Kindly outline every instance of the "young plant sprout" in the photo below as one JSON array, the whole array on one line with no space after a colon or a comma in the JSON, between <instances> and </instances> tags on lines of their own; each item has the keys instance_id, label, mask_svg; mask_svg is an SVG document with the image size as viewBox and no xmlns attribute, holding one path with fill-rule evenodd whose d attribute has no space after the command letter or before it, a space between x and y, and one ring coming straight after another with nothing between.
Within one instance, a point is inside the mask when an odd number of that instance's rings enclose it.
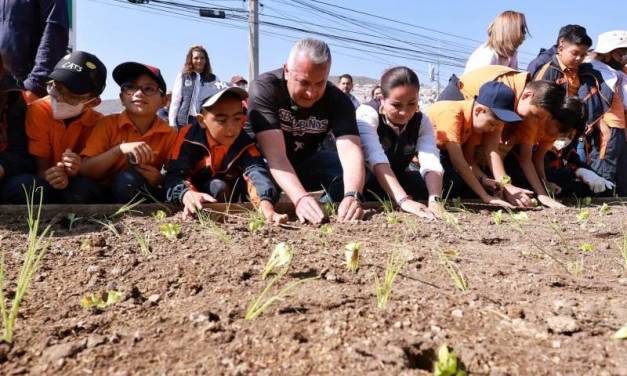
<instances>
[{"instance_id":1,"label":"young plant sprout","mask_svg":"<svg viewBox=\"0 0 627 376\"><path fill-rule=\"evenodd\" d=\"M441 345L438 351L438 358L434 363L433 376L466 376L466 372L462 368L462 366L458 360L457 356L454 351L449 351L447 344Z\"/></svg>"},{"instance_id":2,"label":"young plant sprout","mask_svg":"<svg viewBox=\"0 0 627 376\"><path fill-rule=\"evenodd\" d=\"M627 324L625 324L617 331L612 335L612 338L618 340L623 340L627 339Z\"/></svg>"},{"instance_id":3,"label":"young plant sprout","mask_svg":"<svg viewBox=\"0 0 627 376\"><path fill-rule=\"evenodd\" d=\"M167 216L167 213L163 210L158 210L154 212L153 211L152 216L155 220L160 221L164 220Z\"/></svg>"},{"instance_id":4,"label":"young plant sprout","mask_svg":"<svg viewBox=\"0 0 627 376\"><path fill-rule=\"evenodd\" d=\"M150 243L150 237L148 233L142 234L137 231L133 230L130 226L126 226L126 229L130 232L137 243L140 249L140 253L146 257L151 254Z\"/></svg>"},{"instance_id":5,"label":"young plant sprout","mask_svg":"<svg viewBox=\"0 0 627 376\"><path fill-rule=\"evenodd\" d=\"M165 223L160 226L160 230L163 235L170 241L174 241L179 237L180 233L180 226L179 224L169 223Z\"/></svg>"},{"instance_id":6,"label":"young plant sprout","mask_svg":"<svg viewBox=\"0 0 627 376\"><path fill-rule=\"evenodd\" d=\"M115 218L115 217L124 215L124 214L133 212L137 213L140 211L134 210L137 206L138 206L146 201L147 200L143 197L136 201L135 201L140 194L138 193L127 203L125 204L117 210L111 216L111 218Z\"/></svg>"},{"instance_id":7,"label":"young plant sprout","mask_svg":"<svg viewBox=\"0 0 627 376\"><path fill-rule=\"evenodd\" d=\"M393 285L393 283L398 274L403 270L407 262L407 258L398 251L393 251L388 258L384 275L383 281L380 281L377 275L375 275L375 288L377 300L377 307L381 309L385 309L389 300Z\"/></svg>"},{"instance_id":8,"label":"young plant sprout","mask_svg":"<svg viewBox=\"0 0 627 376\"><path fill-rule=\"evenodd\" d=\"M583 258L579 258L581 259L573 261L568 261L567 264L567 270L570 274L574 276L578 276L583 272L584 266L583 262Z\"/></svg>"},{"instance_id":9,"label":"young plant sprout","mask_svg":"<svg viewBox=\"0 0 627 376\"><path fill-rule=\"evenodd\" d=\"M272 288L287 272L287 267L283 271L275 276L262 291L259 296L250 303L245 314L245 319L250 320L254 319L260 315L275 302L279 300L292 289L297 286L312 280L320 278L319 276L293 281L279 291L276 295L271 296L264 300L264 298Z\"/></svg>"},{"instance_id":10,"label":"young plant sprout","mask_svg":"<svg viewBox=\"0 0 627 376\"><path fill-rule=\"evenodd\" d=\"M591 252L594 250L593 245L590 243L582 243L580 246L580 250L584 252L590 253Z\"/></svg>"},{"instance_id":11,"label":"young plant sprout","mask_svg":"<svg viewBox=\"0 0 627 376\"><path fill-rule=\"evenodd\" d=\"M592 203L592 198L588 196L589 197L584 197L583 200L583 205L586 206L590 206Z\"/></svg>"},{"instance_id":12,"label":"young plant sprout","mask_svg":"<svg viewBox=\"0 0 627 376\"><path fill-rule=\"evenodd\" d=\"M505 175L502 177L501 184L503 186L507 185L511 183L511 177L509 175Z\"/></svg>"},{"instance_id":13,"label":"young plant sprout","mask_svg":"<svg viewBox=\"0 0 627 376\"><path fill-rule=\"evenodd\" d=\"M254 234L255 233L261 229L266 224L266 220L260 208L256 208L255 210L250 210L249 213L249 218L248 223L249 231Z\"/></svg>"},{"instance_id":14,"label":"young plant sprout","mask_svg":"<svg viewBox=\"0 0 627 376\"><path fill-rule=\"evenodd\" d=\"M466 292L469 289L467 281L464 276L459 267L455 263L451 261L448 255L444 252L440 252L439 257L447 272L453 281L456 288L462 292Z\"/></svg>"},{"instance_id":15,"label":"young plant sprout","mask_svg":"<svg viewBox=\"0 0 627 376\"><path fill-rule=\"evenodd\" d=\"M502 219L503 211L501 210L497 210L499 211L493 212L492 216L493 222L494 224L499 225L502 223Z\"/></svg>"},{"instance_id":16,"label":"young plant sprout","mask_svg":"<svg viewBox=\"0 0 627 376\"><path fill-rule=\"evenodd\" d=\"M356 273L359 267L359 255L361 247L361 242L350 242L345 247L345 252L346 266L347 270L352 271L350 272Z\"/></svg>"},{"instance_id":17,"label":"young plant sprout","mask_svg":"<svg viewBox=\"0 0 627 376\"><path fill-rule=\"evenodd\" d=\"M400 219L398 214L395 209L393 202L388 198L390 197L384 199L375 193L371 192L375 198L380 204L386 217L387 223L392 225L400 223Z\"/></svg>"},{"instance_id":18,"label":"young plant sprout","mask_svg":"<svg viewBox=\"0 0 627 376\"><path fill-rule=\"evenodd\" d=\"M337 209L336 204L330 200L325 202L322 206L322 208L324 215L328 218L332 218L336 215Z\"/></svg>"},{"instance_id":19,"label":"young plant sprout","mask_svg":"<svg viewBox=\"0 0 627 376\"><path fill-rule=\"evenodd\" d=\"M525 222L529 220L529 219L528 215L524 212L520 212L511 214L509 215L513 218L512 219L518 222Z\"/></svg>"},{"instance_id":20,"label":"young plant sprout","mask_svg":"<svg viewBox=\"0 0 627 376\"><path fill-rule=\"evenodd\" d=\"M262 279L264 279L277 268L282 267L286 270L289 266L293 257L293 248L285 243L286 242L282 242L276 245L262 273Z\"/></svg>"},{"instance_id":21,"label":"young plant sprout","mask_svg":"<svg viewBox=\"0 0 627 376\"><path fill-rule=\"evenodd\" d=\"M600 214L605 215L609 215L610 213L610 208L608 204L607 203L603 203L601 207L599 209Z\"/></svg>"},{"instance_id":22,"label":"young plant sprout","mask_svg":"<svg viewBox=\"0 0 627 376\"><path fill-rule=\"evenodd\" d=\"M231 237L219 226L211 219L210 215L211 214L204 210L197 210L196 215L201 226L202 227L209 230L215 238L227 244L231 243L232 241Z\"/></svg>"},{"instance_id":23,"label":"young plant sprout","mask_svg":"<svg viewBox=\"0 0 627 376\"><path fill-rule=\"evenodd\" d=\"M577 223L585 223L588 219L590 215L590 214L589 210L585 209L581 209L577 216Z\"/></svg>"},{"instance_id":24,"label":"young plant sprout","mask_svg":"<svg viewBox=\"0 0 627 376\"><path fill-rule=\"evenodd\" d=\"M89 309L94 307L100 310L104 310L111 305L116 303L120 301L122 297L122 293L114 290L108 290L105 299L99 294L95 293L91 293L86 295L80 300L80 304L81 308L85 309Z\"/></svg>"},{"instance_id":25,"label":"young plant sprout","mask_svg":"<svg viewBox=\"0 0 627 376\"><path fill-rule=\"evenodd\" d=\"M4 254L0 252L0 314L2 318L2 324L4 331L2 339L8 343L12 343L14 326L17 319L19 310L22 300L31 281L38 268L43 257L48 247L52 233L50 233L50 225L46 226L40 234L39 230L43 197L42 188L39 187L30 191L30 196L25 189L28 218L27 221L29 228L26 253L19 274L13 299L9 310L5 300L4 288L5 286L5 271ZM34 202L35 198L35 192L39 193L39 203L36 210Z\"/></svg>"},{"instance_id":26,"label":"young plant sprout","mask_svg":"<svg viewBox=\"0 0 627 376\"><path fill-rule=\"evenodd\" d=\"M115 224L110 220L105 217L103 220L100 220L93 218L89 220L93 222L99 224L104 227L108 229L115 237L119 236L120 234Z\"/></svg>"},{"instance_id":27,"label":"young plant sprout","mask_svg":"<svg viewBox=\"0 0 627 376\"><path fill-rule=\"evenodd\" d=\"M71 231L72 231L73 225L82 218L77 216L75 213L68 213L66 216L66 218L68 222L68 230Z\"/></svg>"}]
</instances>

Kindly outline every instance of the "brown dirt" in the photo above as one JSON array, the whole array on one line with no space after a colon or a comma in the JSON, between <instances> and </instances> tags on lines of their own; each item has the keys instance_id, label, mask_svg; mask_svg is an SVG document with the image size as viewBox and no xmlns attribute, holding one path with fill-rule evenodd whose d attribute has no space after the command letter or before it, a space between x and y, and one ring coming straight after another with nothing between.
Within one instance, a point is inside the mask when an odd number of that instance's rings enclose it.
<instances>
[{"instance_id":1,"label":"brown dirt","mask_svg":"<svg viewBox=\"0 0 627 376\"><path fill-rule=\"evenodd\" d=\"M613 206L609 215L600 215L598 208L589 208L591 215L585 224L577 224L578 209L531 211L522 235L514 229L507 213L501 225L494 225L489 211L457 213L460 230L444 222L428 223L400 213L401 224L387 224L384 213L373 213L368 220L355 224L332 224L335 233L323 236L318 229L290 222L300 229L266 228L251 235L246 218L229 217L223 225L230 241L223 240L196 222L181 222L177 215L160 222L151 217L127 216L115 222L121 233L118 237L99 225L81 219L70 232L63 223L55 223L52 244L27 293L15 331L15 341L6 361L0 365L0 374L131 375L241 374L284 375L332 374L429 375L438 346L445 343L456 351L470 374L510 375L627 375L627 341L611 340L610 335L627 322L627 275L618 249L625 230L626 207ZM297 286L256 320L243 319L248 304L265 286L259 275L274 246L284 240L296 249L292 266L279 285L313 276L322 278ZM0 213L0 237L10 281L14 282L26 241L24 217ZM388 255L395 249L408 251L408 264L396 280L387 310L377 309L373 276L382 276ZM80 308L79 301L85 294L113 289L123 292L123 300L101 311ZM458 292L438 257L438 251L446 251L468 279L469 292ZM363 242L360 269L355 275L345 269L343 246L356 239ZM152 255L143 256L128 227L151 236ZM171 243L158 230L162 222L181 223L181 238ZM583 260L583 269L578 276L566 271L566 263ZM592 242L594 250L587 254L578 249L581 243ZM556 220L563 240L549 226Z\"/></svg>"}]
</instances>

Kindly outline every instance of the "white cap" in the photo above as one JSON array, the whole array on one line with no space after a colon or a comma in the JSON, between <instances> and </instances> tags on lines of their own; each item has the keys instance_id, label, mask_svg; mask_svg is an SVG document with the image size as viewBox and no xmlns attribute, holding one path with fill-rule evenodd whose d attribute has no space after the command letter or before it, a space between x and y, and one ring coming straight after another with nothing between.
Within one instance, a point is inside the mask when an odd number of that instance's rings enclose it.
<instances>
[{"instance_id":1,"label":"white cap","mask_svg":"<svg viewBox=\"0 0 627 376\"><path fill-rule=\"evenodd\" d=\"M240 87L234 86L230 86L226 83L220 82L211 86L208 94L203 100L201 107L206 108L210 107L216 103L225 93L230 92L235 94L240 97L241 100L245 100L248 96L248 94L246 90Z\"/></svg>"},{"instance_id":2,"label":"white cap","mask_svg":"<svg viewBox=\"0 0 627 376\"><path fill-rule=\"evenodd\" d=\"M599 34L596 47L594 50L595 52L604 54L620 48L627 48L627 30L615 30Z\"/></svg>"}]
</instances>

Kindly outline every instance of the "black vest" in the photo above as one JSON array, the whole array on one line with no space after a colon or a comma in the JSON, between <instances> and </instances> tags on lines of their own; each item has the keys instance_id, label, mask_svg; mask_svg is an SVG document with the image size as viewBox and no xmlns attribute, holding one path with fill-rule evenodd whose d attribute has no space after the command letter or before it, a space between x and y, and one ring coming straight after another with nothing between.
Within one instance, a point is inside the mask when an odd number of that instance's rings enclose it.
<instances>
[{"instance_id":1,"label":"black vest","mask_svg":"<svg viewBox=\"0 0 627 376\"><path fill-rule=\"evenodd\" d=\"M402 130L399 135L389 126L383 114L379 112L381 104L379 100L373 100L366 104L376 110L379 115L379 123L377 129L380 143L395 174L400 174L404 172L416 154L416 148L422 117L422 112L416 112Z\"/></svg>"},{"instance_id":2,"label":"black vest","mask_svg":"<svg viewBox=\"0 0 627 376\"><path fill-rule=\"evenodd\" d=\"M177 126L180 127L189 123L188 118L191 106L196 104L192 104L192 98L196 82L196 72L182 73L182 84L181 101L179 109L176 115ZM205 78L203 74L200 77L200 84L201 86L206 83L214 81L217 78L212 74L209 78ZM199 111L198 107L196 110Z\"/></svg>"}]
</instances>

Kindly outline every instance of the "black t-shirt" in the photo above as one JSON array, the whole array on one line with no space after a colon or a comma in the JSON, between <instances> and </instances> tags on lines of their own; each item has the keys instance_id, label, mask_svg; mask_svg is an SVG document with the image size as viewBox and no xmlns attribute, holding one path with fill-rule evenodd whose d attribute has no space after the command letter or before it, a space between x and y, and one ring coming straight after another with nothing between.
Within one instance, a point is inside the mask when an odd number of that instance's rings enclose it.
<instances>
[{"instance_id":1,"label":"black t-shirt","mask_svg":"<svg viewBox=\"0 0 627 376\"><path fill-rule=\"evenodd\" d=\"M283 69L264 73L251 83L249 90L248 109L248 122L254 133L275 129L283 130L287 156L292 164L298 164L318 151L327 133L331 130L336 138L346 135L359 135L356 123L355 110L349 98L335 86L331 83L327 83L323 96L311 108L302 108L295 106L290 97L287 88L287 83L283 76Z\"/></svg>"}]
</instances>

